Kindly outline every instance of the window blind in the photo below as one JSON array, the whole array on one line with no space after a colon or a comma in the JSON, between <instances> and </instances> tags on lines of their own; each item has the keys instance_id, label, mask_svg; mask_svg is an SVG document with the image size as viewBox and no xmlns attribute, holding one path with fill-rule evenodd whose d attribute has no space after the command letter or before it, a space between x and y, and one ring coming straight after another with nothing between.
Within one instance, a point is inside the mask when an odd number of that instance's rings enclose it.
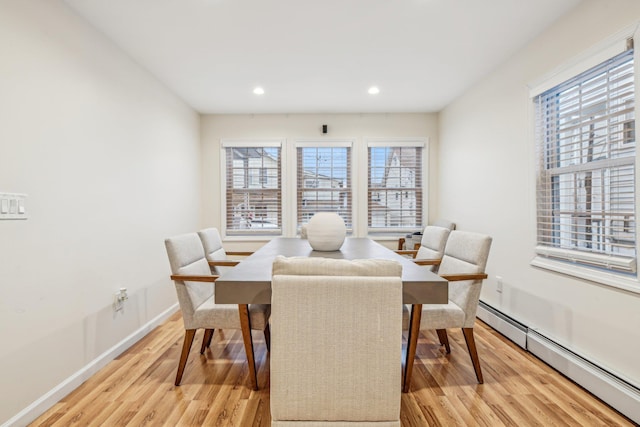
<instances>
[{"instance_id":1,"label":"window blind","mask_svg":"<svg viewBox=\"0 0 640 427\"><path fill-rule=\"evenodd\" d=\"M373 146L369 145L368 150L368 223L370 232L401 231L415 231L422 228L423 199L422 168L422 147L412 146L408 147L398 146Z\"/></svg>"},{"instance_id":2,"label":"window blind","mask_svg":"<svg viewBox=\"0 0 640 427\"><path fill-rule=\"evenodd\" d=\"M352 230L352 195L351 172L351 146L312 146L306 145L297 147L297 227L307 223L316 212L334 212L342 217L348 230Z\"/></svg>"},{"instance_id":3,"label":"window blind","mask_svg":"<svg viewBox=\"0 0 640 427\"><path fill-rule=\"evenodd\" d=\"M225 148L226 154L226 235L237 235L282 234L281 148L277 146L249 146L237 144L239 146L229 146Z\"/></svg>"},{"instance_id":4,"label":"window blind","mask_svg":"<svg viewBox=\"0 0 640 427\"><path fill-rule=\"evenodd\" d=\"M635 169L636 144L635 139L635 94L633 50L630 49L535 97L536 113L536 136L538 151L537 205L537 254L543 256L595 267L630 273L636 272Z\"/></svg>"}]
</instances>

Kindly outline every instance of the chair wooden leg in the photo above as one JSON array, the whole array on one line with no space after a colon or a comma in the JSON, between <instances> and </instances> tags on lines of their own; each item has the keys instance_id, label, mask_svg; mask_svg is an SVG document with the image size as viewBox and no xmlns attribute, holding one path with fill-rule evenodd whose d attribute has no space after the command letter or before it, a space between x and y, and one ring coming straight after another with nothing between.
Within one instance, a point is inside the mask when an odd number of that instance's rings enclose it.
<instances>
[{"instance_id":1,"label":"chair wooden leg","mask_svg":"<svg viewBox=\"0 0 640 427\"><path fill-rule=\"evenodd\" d=\"M208 339L207 343L207 347L210 347L211 343L215 330L216 329L212 329L211 332L211 333Z\"/></svg>"},{"instance_id":2,"label":"chair wooden leg","mask_svg":"<svg viewBox=\"0 0 640 427\"><path fill-rule=\"evenodd\" d=\"M189 354L192 343L195 335L196 329L189 329L185 330L185 334L182 351L180 359L177 373L175 383L176 386L179 386L181 381L186 364Z\"/></svg>"},{"instance_id":3,"label":"chair wooden leg","mask_svg":"<svg viewBox=\"0 0 640 427\"><path fill-rule=\"evenodd\" d=\"M451 352L448 337L446 330L447 329L437 329L436 331L439 338L440 343L445 346L446 352L448 354Z\"/></svg>"},{"instance_id":4,"label":"chair wooden leg","mask_svg":"<svg viewBox=\"0 0 640 427\"><path fill-rule=\"evenodd\" d=\"M270 341L271 337L270 336L270 328L268 322L264 330L265 341L266 343L267 351L270 352Z\"/></svg>"},{"instance_id":5,"label":"chair wooden leg","mask_svg":"<svg viewBox=\"0 0 640 427\"><path fill-rule=\"evenodd\" d=\"M253 390L258 390L256 370L254 356L254 352L251 332L251 328L248 303L238 305L241 328L248 365L251 386Z\"/></svg>"},{"instance_id":6,"label":"chair wooden leg","mask_svg":"<svg viewBox=\"0 0 640 427\"><path fill-rule=\"evenodd\" d=\"M399 238L398 243L398 250L402 250L404 249L403 247L405 242L405 238Z\"/></svg>"},{"instance_id":7,"label":"chair wooden leg","mask_svg":"<svg viewBox=\"0 0 640 427\"><path fill-rule=\"evenodd\" d=\"M422 304L416 304L412 305L409 330L405 364L405 369L404 374L402 391L405 393L409 393L412 372L417 346L418 337L420 332L420 326L422 310Z\"/></svg>"},{"instance_id":8,"label":"chair wooden leg","mask_svg":"<svg viewBox=\"0 0 640 427\"><path fill-rule=\"evenodd\" d=\"M205 331L201 347L200 354L204 353L205 349L209 347L214 333L214 329L205 329Z\"/></svg>"},{"instance_id":9,"label":"chair wooden leg","mask_svg":"<svg viewBox=\"0 0 640 427\"><path fill-rule=\"evenodd\" d=\"M474 339L473 328L462 328L462 329L471 359L476 375L478 381L481 385L483 382L483 378L481 370L480 364Z\"/></svg>"}]
</instances>

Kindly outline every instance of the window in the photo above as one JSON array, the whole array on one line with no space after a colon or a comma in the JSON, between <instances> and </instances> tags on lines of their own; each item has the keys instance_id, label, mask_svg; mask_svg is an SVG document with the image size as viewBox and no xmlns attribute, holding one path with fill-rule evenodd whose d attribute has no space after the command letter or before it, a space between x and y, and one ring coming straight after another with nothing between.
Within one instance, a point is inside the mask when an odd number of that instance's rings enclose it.
<instances>
[{"instance_id":1,"label":"window","mask_svg":"<svg viewBox=\"0 0 640 427\"><path fill-rule=\"evenodd\" d=\"M381 142L368 144L368 226L370 232L401 231L415 231L422 228L423 222L423 148L421 144L417 146Z\"/></svg>"},{"instance_id":2,"label":"window","mask_svg":"<svg viewBox=\"0 0 640 427\"><path fill-rule=\"evenodd\" d=\"M351 173L351 143L297 143L297 228L308 222L315 212L336 212L343 218L348 230L352 230L352 196Z\"/></svg>"},{"instance_id":3,"label":"window","mask_svg":"<svg viewBox=\"0 0 640 427\"><path fill-rule=\"evenodd\" d=\"M279 144L237 143L223 143L225 158L224 162L225 170L225 200L226 234L231 236L246 235L275 234L282 234L281 148Z\"/></svg>"},{"instance_id":4,"label":"window","mask_svg":"<svg viewBox=\"0 0 640 427\"><path fill-rule=\"evenodd\" d=\"M633 48L628 50L534 97L536 112L536 138L538 150L537 205L537 254L544 257L617 272L631 274L636 272L635 173L636 144L635 137L635 97Z\"/></svg>"}]
</instances>

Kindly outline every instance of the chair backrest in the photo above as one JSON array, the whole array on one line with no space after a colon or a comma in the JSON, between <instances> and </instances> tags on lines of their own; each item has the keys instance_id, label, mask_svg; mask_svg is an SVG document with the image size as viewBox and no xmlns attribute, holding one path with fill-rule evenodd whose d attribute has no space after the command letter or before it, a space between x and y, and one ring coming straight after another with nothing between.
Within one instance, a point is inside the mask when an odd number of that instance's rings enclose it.
<instances>
[{"instance_id":1,"label":"chair backrest","mask_svg":"<svg viewBox=\"0 0 640 427\"><path fill-rule=\"evenodd\" d=\"M451 231L455 230L457 225L453 222L445 219L437 219L431 225L449 229Z\"/></svg>"},{"instance_id":2,"label":"chair backrest","mask_svg":"<svg viewBox=\"0 0 640 427\"><path fill-rule=\"evenodd\" d=\"M490 236L473 232L461 231L451 231L445 247L445 251L437 274L454 274L485 273L487 261L492 240ZM461 308L465 313L464 327L473 327L475 319L482 284L482 280L449 282L449 299Z\"/></svg>"},{"instance_id":3,"label":"chair backrest","mask_svg":"<svg viewBox=\"0 0 640 427\"><path fill-rule=\"evenodd\" d=\"M443 256L446 243L450 233L450 229L437 226L427 226L423 231L421 243L415 258L420 259L441 259ZM424 266L433 269L434 266Z\"/></svg>"},{"instance_id":4,"label":"chair backrest","mask_svg":"<svg viewBox=\"0 0 640 427\"><path fill-rule=\"evenodd\" d=\"M226 253L222 245L222 241L219 232L216 228L207 228L198 232L198 236L200 237L206 258L209 261L218 261L227 259ZM212 273L219 275L221 275L233 267L216 266L211 268Z\"/></svg>"},{"instance_id":5,"label":"chair backrest","mask_svg":"<svg viewBox=\"0 0 640 427\"><path fill-rule=\"evenodd\" d=\"M165 245L171 268L172 274L191 275L211 275L211 271L205 257L204 250L200 239L196 233L189 233L165 239ZM176 281L175 286L186 329L191 329L193 325L193 316L195 309L208 299L214 295L214 288L213 283L189 282Z\"/></svg>"},{"instance_id":6,"label":"chair backrest","mask_svg":"<svg viewBox=\"0 0 640 427\"><path fill-rule=\"evenodd\" d=\"M360 425L400 426L402 321L402 297L401 264L388 260L347 260L316 258L291 258L277 257L273 265L271 320L270 391L272 426L349 424Z\"/></svg>"}]
</instances>

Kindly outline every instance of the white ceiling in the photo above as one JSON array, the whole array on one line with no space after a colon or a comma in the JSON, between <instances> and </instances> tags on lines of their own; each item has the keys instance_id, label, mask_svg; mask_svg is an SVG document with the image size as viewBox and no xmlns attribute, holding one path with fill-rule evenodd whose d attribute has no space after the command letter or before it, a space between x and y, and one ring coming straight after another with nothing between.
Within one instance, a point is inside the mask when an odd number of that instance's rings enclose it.
<instances>
[{"instance_id":1,"label":"white ceiling","mask_svg":"<svg viewBox=\"0 0 640 427\"><path fill-rule=\"evenodd\" d=\"M433 112L441 109L528 42L559 17L577 5L581 0L64 0L68 4L196 110L202 113L264 113ZM370 96L366 90L374 84L381 89L378 95ZM258 85L265 89L265 95L257 96L251 91Z\"/></svg>"}]
</instances>

